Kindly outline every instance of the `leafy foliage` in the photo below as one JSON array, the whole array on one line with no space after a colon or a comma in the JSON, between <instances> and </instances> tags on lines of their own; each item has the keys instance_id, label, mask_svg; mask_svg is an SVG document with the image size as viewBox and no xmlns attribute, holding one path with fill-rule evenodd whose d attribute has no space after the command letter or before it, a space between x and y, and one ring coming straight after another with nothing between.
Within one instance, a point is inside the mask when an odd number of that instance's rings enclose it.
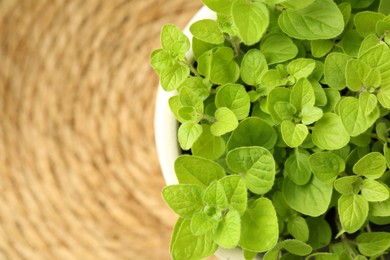
<instances>
[{"instance_id":1,"label":"leafy foliage","mask_svg":"<svg viewBox=\"0 0 390 260\"><path fill-rule=\"evenodd\" d=\"M170 24L164 26L161 32L161 48L151 53L151 65L159 75L163 90L176 92L169 100L170 109L180 124L178 128L178 144L188 154L179 156L175 163L175 171L179 184L165 187L161 193L168 205L179 217L172 234L170 250L173 259L201 259L214 253L218 247L228 248L241 247L245 258L250 259L262 252L264 259L364 259L378 259L389 252L390 234L380 227L390 223L390 5L387 0L201 0L205 5L217 13L217 18L196 21L190 27L194 60L186 58L191 42L178 28Z\"/></svg>"}]
</instances>

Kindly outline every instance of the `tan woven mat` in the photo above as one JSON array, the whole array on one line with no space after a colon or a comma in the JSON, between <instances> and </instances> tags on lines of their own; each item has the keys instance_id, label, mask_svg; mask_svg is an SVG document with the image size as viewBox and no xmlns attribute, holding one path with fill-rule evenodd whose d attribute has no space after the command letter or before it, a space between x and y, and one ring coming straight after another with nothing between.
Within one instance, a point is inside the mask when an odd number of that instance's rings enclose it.
<instances>
[{"instance_id":1,"label":"tan woven mat","mask_svg":"<svg viewBox=\"0 0 390 260\"><path fill-rule=\"evenodd\" d=\"M157 77L149 66L149 53L159 46L159 32L162 25L169 22L183 27L200 6L200 0L0 0L0 259L168 259L168 245L171 229L176 217L167 208L161 198L160 193L163 183L154 145L153 114Z\"/></svg>"}]
</instances>

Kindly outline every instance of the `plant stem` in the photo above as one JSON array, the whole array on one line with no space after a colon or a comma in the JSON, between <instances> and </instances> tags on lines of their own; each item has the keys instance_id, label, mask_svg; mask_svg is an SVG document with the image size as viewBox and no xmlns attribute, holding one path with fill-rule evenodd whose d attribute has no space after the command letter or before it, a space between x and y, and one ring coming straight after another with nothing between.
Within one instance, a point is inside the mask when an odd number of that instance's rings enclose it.
<instances>
[{"instance_id":1,"label":"plant stem","mask_svg":"<svg viewBox=\"0 0 390 260\"><path fill-rule=\"evenodd\" d=\"M190 70L195 76L200 77L200 75L194 67L192 62L190 62L186 57L185 59L185 63L189 68Z\"/></svg>"},{"instance_id":2,"label":"plant stem","mask_svg":"<svg viewBox=\"0 0 390 260\"><path fill-rule=\"evenodd\" d=\"M225 36L225 38L228 42L229 41L233 48L235 53L235 58L239 57L242 53L242 52L240 48L240 40L239 38L235 36L232 36L228 35L230 36Z\"/></svg>"},{"instance_id":3,"label":"plant stem","mask_svg":"<svg viewBox=\"0 0 390 260\"><path fill-rule=\"evenodd\" d=\"M203 114L202 119L204 119L210 122L211 123L215 123L216 121L217 120L213 117L206 114Z\"/></svg>"}]
</instances>

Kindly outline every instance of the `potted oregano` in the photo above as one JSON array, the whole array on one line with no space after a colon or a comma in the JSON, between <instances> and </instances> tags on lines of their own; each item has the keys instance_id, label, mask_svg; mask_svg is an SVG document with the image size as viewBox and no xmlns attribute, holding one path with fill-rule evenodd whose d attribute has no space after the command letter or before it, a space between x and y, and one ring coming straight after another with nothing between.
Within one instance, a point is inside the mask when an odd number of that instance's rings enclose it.
<instances>
[{"instance_id":1,"label":"potted oregano","mask_svg":"<svg viewBox=\"0 0 390 260\"><path fill-rule=\"evenodd\" d=\"M201 0L216 15L193 21L188 28L192 35L192 41L174 25L165 25L161 32L161 48L151 53L151 64L159 75L162 88L172 94L165 101L179 124L169 122L177 133L177 140L171 140L171 146L180 146L181 153L172 166L179 184L165 186L162 192L165 201L179 216L172 234L170 250L173 259L200 259L216 253L217 248L242 248L242 258L251 259L260 254L265 259L384 259L390 247L390 200L389 196L390 176L390 149L388 144L390 127L390 0ZM157 130L163 130L159 124Z\"/></svg>"}]
</instances>

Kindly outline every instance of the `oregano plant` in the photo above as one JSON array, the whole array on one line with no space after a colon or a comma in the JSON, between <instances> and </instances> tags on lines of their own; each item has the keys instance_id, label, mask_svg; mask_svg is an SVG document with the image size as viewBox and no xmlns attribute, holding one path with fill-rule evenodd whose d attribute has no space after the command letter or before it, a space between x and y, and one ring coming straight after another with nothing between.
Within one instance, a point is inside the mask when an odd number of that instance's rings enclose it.
<instances>
[{"instance_id":1,"label":"oregano plant","mask_svg":"<svg viewBox=\"0 0 390 260\"><path fill-rule=\"evenodd\" d=\"M385 259L390 247L390 136L390 0L201 0L207 7L216 13L216 20L207 19L194 22L190 27L192 42L173 24L164 25L161 32L161 48L151 53L151 64L160 77L162 89L176 93L169 100L169 107L179 123L178 142L183 152L176 160L174 167L179 184L166 186L161 193L167 204L179 217L172 234L170 252L173 259L201 259L213 254L219 248L241 248L244 259L252 259L260 254L264 260L285 259ZM193 58L189 60L185 55L192 48Z\"/></svg>"}]
</instances>

